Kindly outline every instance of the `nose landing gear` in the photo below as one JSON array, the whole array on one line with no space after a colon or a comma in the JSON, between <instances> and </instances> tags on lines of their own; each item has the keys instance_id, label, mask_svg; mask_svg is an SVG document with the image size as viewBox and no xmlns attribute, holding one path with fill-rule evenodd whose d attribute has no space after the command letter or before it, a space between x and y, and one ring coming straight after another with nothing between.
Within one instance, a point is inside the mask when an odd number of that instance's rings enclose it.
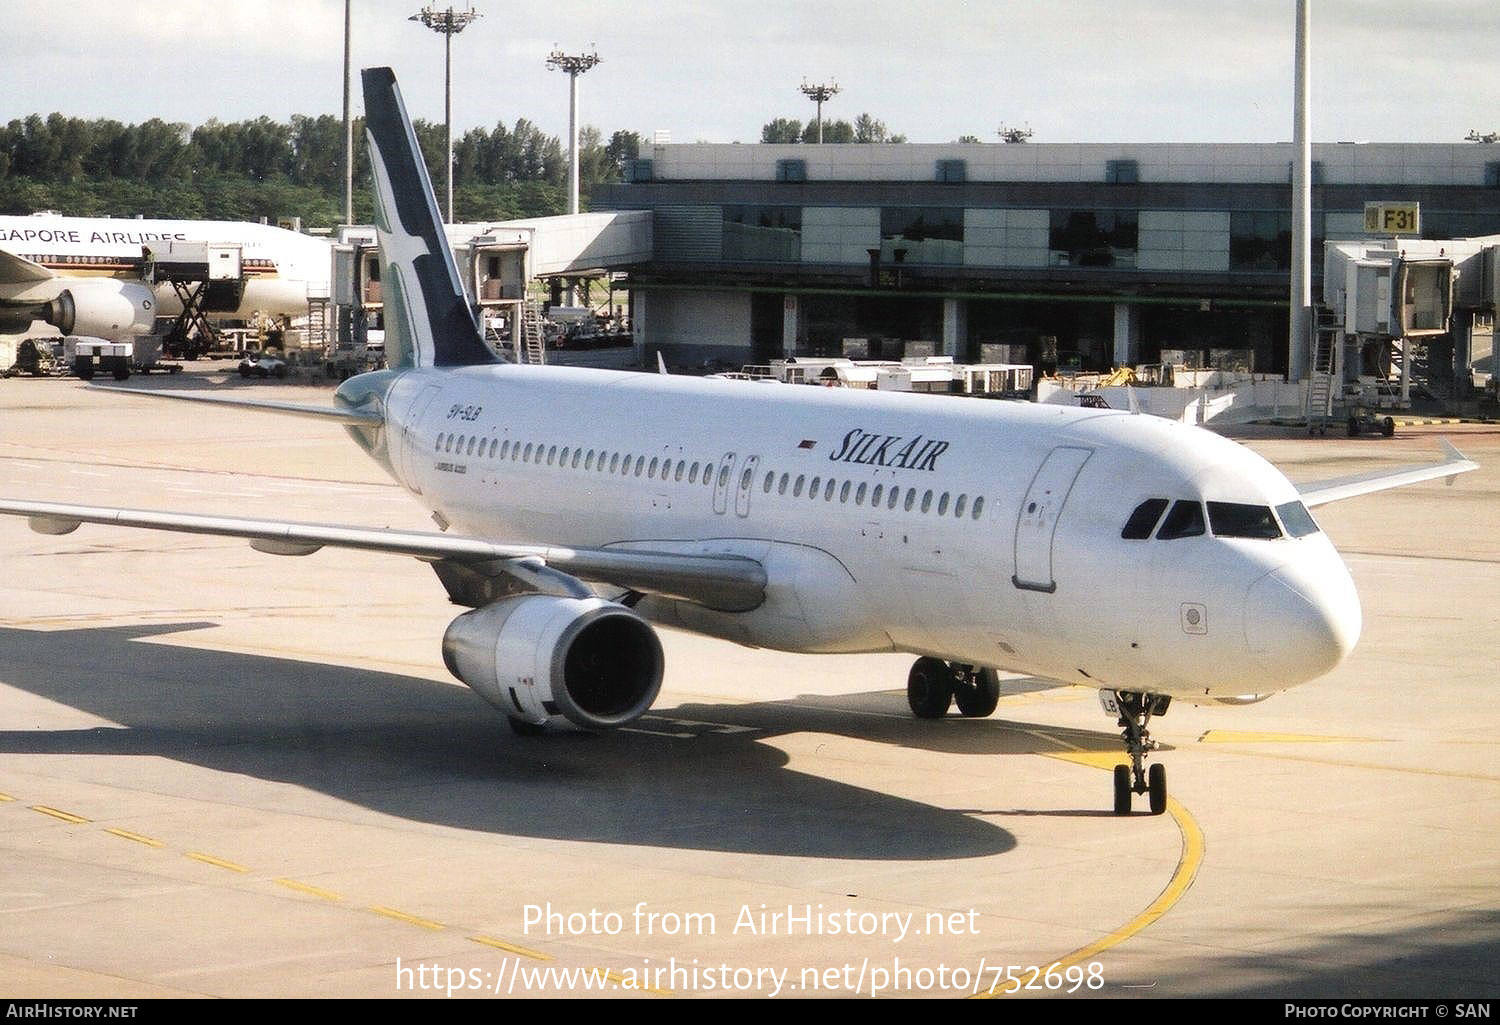
<instances>
[{"instance_id":1,"label":"nose landing gear","mask_svg":"<svg viewBox=\"0 0 1500 1025\"><path fill-rule=\"evenodd\" d=\"M1144 766L1145 754L1156 747L1146 727L1151 717L1165 714L1171 700L1170 696L1135 692L1100 690L1100 702L1106 713L1117 717L1132 765L1116 764L1114 771L1114 812L1119 815L1130 814L1133 794L1148 794L1150 814L1159 815L1165 811L1167 800L1165 767L1159 763L1151 766L1148 774Z\"/></svg>"},{"instance_id":2,"label":"nose landing gear","mask_svg":"<svg viewBox=\"0 0 1500 1025\"><path fill-rule=\"evenodd\" d=\"M1000 692L998 675L994 669L984 668L927 657L916 660L909 674L907 688L908 701L913 714L920 718L942 718L955 701L963 717L986 717L993 713L997 706Z\"/></svg>"}]
</instances>

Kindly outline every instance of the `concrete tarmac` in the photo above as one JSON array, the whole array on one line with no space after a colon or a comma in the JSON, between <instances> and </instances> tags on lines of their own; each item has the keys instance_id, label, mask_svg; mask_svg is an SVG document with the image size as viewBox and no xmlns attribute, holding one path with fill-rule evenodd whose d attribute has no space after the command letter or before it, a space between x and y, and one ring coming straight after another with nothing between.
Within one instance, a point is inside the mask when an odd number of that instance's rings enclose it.
<instances>
[{"instance_id":1,"label":"concrete tarmac","mask_svg":"<svg viewBox=\"0 0 1500 1025\"><path fill-rule=\"evenodd\" d=\"M0 517L0 993L7 997L611 995L653 1000L748 994L965 996L1019 988L1024 996L1493 997L1500 994L1500 702L1500 427L1403 428L1394 439L1307 438L1286 429L1248 429L1241 439L1303 482L1438 457L1436 437L1448 437L1483 467L1465 476L1323 507L1316 515L1345 556L1364 600L1364 635L1354 655L1330 677L1246 708L1175 706L1152 725L1175 797L1168 816L1111 815L1109 773L1122 748L1093 691L1011 677L993 718L916 722L904 704L909 656L792 657L666 631L667 681L653 714L617 734L516 738L493 709L444 671L438 646L453 609L429 569L413 559L327 550L302 559L266 556L237 541L89 526L57 538ZM119 397L63 380L0 380L0 496L426 529L431 523L338 429L288 418ZM201 387L293 401L328 402L329 389L241 380L210 364L173 379L131 380L129 389Z\"/></svg>"}]
</instances>

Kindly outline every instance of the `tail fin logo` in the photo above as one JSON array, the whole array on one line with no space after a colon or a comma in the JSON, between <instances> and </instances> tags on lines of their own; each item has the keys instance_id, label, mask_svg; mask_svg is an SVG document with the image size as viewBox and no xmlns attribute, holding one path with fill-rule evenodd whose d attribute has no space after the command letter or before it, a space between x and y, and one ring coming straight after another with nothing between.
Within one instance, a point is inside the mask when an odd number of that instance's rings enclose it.
<instances>
[{"instance_id":1,"label":"tail fin logo","mask_svg":"<svg viewBox=\"0 0 1500 1025\"><path fill-rule=\"evenodd\" d=\"M495 363L495 357L483 341L449 247L425 166L391 68L373 68L362 70L368 144L370 148L380 258L386 305L387 350L392 367L457 366Z\"/></svg>"}]
</instances>

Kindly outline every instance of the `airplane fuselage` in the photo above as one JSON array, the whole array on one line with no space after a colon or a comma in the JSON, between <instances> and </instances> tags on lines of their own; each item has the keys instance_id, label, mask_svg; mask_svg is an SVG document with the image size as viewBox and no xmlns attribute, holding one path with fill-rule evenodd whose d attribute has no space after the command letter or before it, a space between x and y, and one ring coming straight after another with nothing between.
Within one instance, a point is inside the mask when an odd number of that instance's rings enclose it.
<instances>
[{"instance_id":1,"label":"airplane fuselage","mask_svg":"<svg viewBox=\"0 0 1500 1025\"><path fill-rule=\"evenodd\" d=\"M140 279L144 248L160 249L166 241L240 245L246 286L239 309L224 315L244 317L256 311L273 315L306 314L310 286L326 295L332 266L329 241L267 225L244 222L193 220L86 218L41 215L35 216L0 216L0 249L26 258L65 278L107 277L128 280ZM181 311L181 303L169 283L155 287L158 316L174 316ZM3 298L20 299L49 292L50 286L8 286Z\"/></svg>"},{"instance_id":2,"label":"airplane fuselage","mask_svg":"<svg viewBox=\"0 0 1500 1025\"><path fill-rule=\"evenodd\" d=\"M400 371L354 379L339 394L351 402L376 389L388 422L372 449L397 480L460 534L555 544L749 556L767 567L766 601L751 612L718 612L689 603L647 597L637 609L660 621L749 645L808 652L904 651L1115 690L1138 690L1200 700L1233 700L1283 689L1327 673L1352 648L1361 624L1357 595L1336 550L1316 527L1294 538L1292 522L1268 511L1299 501L1296 489L1261 457L1209 432L1152 417L1098 410L531 366ZM1201 532L1126 540L1121 532L1137 507L1153 499L1198 505ZM1214 510L1264 509L1278 537L1220 536L1209 526Z\"/></svg>"}]
</instances>

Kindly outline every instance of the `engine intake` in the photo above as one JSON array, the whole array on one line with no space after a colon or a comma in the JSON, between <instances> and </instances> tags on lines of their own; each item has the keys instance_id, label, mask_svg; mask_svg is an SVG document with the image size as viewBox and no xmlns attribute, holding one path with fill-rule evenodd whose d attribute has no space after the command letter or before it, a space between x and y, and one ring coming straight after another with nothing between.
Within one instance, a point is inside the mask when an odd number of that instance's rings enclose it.
<instances>
[{"instance_id":1,"label":"engine intake","mask_svg":"<svg viewBox=\"0 0 1500 1025\"><path fill-rule=\"evenodd\" d=\"M665 659L656 632L629 608L602 599L526 595L503 599L460 616L452 622L443 636L443 660L452 674L512 718L539 724L559 715L584 728L599 730L625 725L645 713L659 695Z\"/></svg>"},{"instance_id":2,"label":"engine intake","mask_svg":"<svg viewBox=\"0 0 1500 1025\"><path fill-rule=\"evenodd\" d=\"M143 283L104 279L72 282L42 308L41 319L58 329L62 334L112 338L149 333L155 323L155 297L151 289Z\"/></svg>"}]
</instances>

